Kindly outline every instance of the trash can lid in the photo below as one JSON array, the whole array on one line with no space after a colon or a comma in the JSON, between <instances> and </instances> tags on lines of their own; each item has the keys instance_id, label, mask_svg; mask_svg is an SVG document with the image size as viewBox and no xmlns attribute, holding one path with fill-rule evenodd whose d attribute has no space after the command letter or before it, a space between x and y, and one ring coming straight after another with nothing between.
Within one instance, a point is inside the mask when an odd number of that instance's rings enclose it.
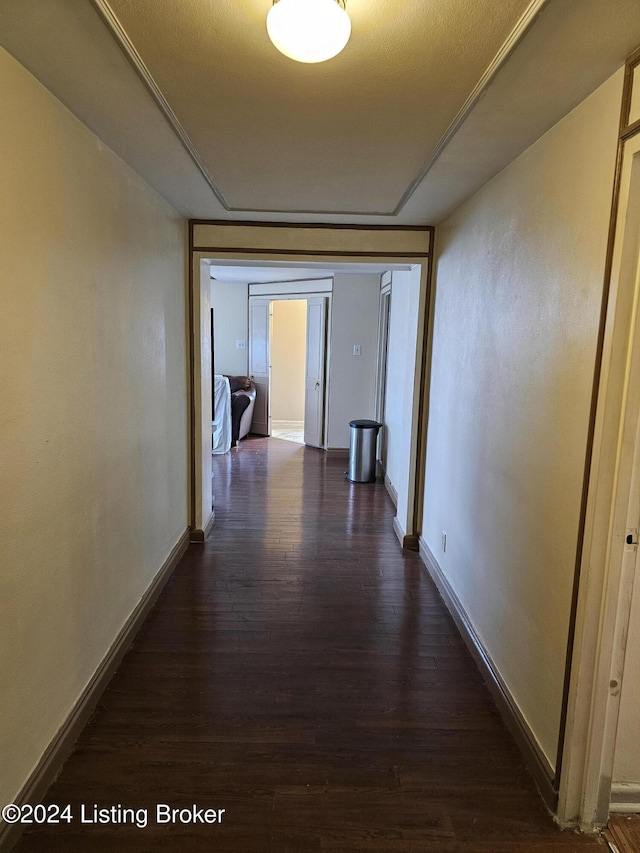
<instances>
[{"instance_id":1,"label":"trash can lid","mask_svg":"<svg viewBox=\"0 0 640 853\"><path fill-rule=\"evenodd\" d=\"M373 420L363 419L358 419L350 421L350 426L355 427L361 429L377 429L382 427L382 424L378 422Z\"/></svg>"}]
</instances>

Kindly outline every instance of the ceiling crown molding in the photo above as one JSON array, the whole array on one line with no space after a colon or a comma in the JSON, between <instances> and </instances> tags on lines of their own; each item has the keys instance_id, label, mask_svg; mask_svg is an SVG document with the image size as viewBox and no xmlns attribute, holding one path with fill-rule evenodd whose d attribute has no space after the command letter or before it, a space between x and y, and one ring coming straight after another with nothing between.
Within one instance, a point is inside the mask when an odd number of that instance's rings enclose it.
<instances>
[{"instance_id":1,"label":"ceiling crown molding","mask_svg":"<svg viewBox=\"0 0 640 853\"><path fill-rule=\"evenodd\" d=\"M417 176L404 193L394 211L393 216L399 214L433 166L443 151L460 128L497 75L528 32L542 10L548 4L549 0L531 0L529 5L483 74L478 82L434 149L428 161Z\"/></svg>"},{"instance_id":2,"label":"ceiling crown molding","mask_svg":"<svg viewBox=\"0 0 640 853\"><path fill-rule=\"evenodd\" d=\"M388 211L330 211L247 208L232 206L213 179L192 141L175 114L107 0L90 0L93 6L147 90L154 100L174 132L200 172L216 198L225 210L231 213L295 214L318 215L336 214L384 217L394 217L399 215L498 74L526 35L549 0L532 0L488 66L430 155L428 160L407 188L394 208Z\"/></svg>"},{"instance_id":3,"label":"ceiling crown molding","mask_svg":"<svg viewBox=\"0 0 640 853\"><path fill-rule=\"evenodd\" d=\"M185 149L192 159L219 202L225 210L231 211L230 204L215 183L192 141L178 119L126 32L107 0L91 0L92 4L122 51L151 95Z\"/></svg>"}]
</instances>

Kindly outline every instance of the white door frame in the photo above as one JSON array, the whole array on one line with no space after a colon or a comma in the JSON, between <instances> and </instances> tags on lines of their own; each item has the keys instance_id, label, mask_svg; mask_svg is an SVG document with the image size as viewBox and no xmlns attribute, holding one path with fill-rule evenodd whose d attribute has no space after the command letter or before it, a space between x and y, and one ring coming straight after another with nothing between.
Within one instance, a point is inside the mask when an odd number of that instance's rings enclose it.
<instances>
[{"instance_id":1,"label":"white door frame","mask_svg":"<svg viewBox=\"0 0 640 853\"><path fill-rule=\"evenodd\" d=\"M640 404L640 325L637 318L640 295L640 133L624 142L620 179L603 350L602 372L598 395L592 461L589 484L573 656L557 818L563 825L578 825L583 831L592 831L608 819L626 636L629 617L629 578L623 569L625 533Z\"/></svg>"},{"instance_id":2,"label":"white door frame","mask_svg":"<svg viewBox=\"0 0 640 853\"><path fill-rule=\"evenodd\" d=\"M375 411L375 420L384 425L385 421L385 407L389 327L392 280L391 273L385 273L381 278L381 285L379 299L378 337L376 374ZM385 436L383 427L379 435L377 457L378 461L383 461Z\"/></svg>"},{"instance_id":3,"label":"white door frame","mask_svg":"<svg viewBox=\"0 0 640 853\"><path fill-rule=\"evenodd\" d=\"M249 300L256 297L269 298L271 319L271 303L275 301L296 300L304 300L315 297L322 297L328 299L326 318L327 329L325 347L325 366L323 412L323 432L324 440L322 449L326 449L328 430L329 368L331 353L331 330L333 278L329 276L320 276L316 279L310 280L306 279L302 282L293 281L280 283L278 282L249 286ZM325 290L312 290L313 285L321 281L330 282ZM269 387L268 410L267 414L269 425L271 425L270 392ZM272 327L270 321L269 332L269 350ZM271 382L271 372L269 372L269 386Z\"/></svg>"}]
</instances>

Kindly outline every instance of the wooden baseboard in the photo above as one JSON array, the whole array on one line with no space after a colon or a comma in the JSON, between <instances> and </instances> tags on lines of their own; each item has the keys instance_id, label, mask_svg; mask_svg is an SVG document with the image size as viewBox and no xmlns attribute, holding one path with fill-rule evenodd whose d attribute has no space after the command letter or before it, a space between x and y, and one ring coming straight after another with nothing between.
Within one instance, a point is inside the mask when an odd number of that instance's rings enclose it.
<instances>
[{"instance_id":1,"label":"wooden baseboard","mask_svg":"<svg viewBox=\"0 0 640 853\"><path fill-rule=\"evenodd\" d=\"M189 541L193 543L201 544L205 542L209 535L215 523L215 511L212 511L212 514L205 528L204 529L194 528L190 529L189 534Z\"/></svg>"},{"instance_id":2,"label":"wooden baseboard","mask_svg":"<svg viewBox=\"0 0 640 853\"><path fill-rule=\"evenodd\" d=\"M71 712L43 754L33 772L14 800L17 805L36 804L40 802L60 771L101 696L173 571L189 545L189 530L187 529L180 538L129 617L76 703ZM19 824L10 824L0 821L0 852L11 851L25 828Z\"/></svg>"},{"instance_id":3,"label":"wooden baseboard","mask_svg":"<svg viewBox=\"0 0 640 853\"><path fill-rule=\"evenodd\" d=\"M393 529L403 549L407 550L418 551L419 539L417 535L407 535L404 531L396 515L393 520Z\"/></svg>"},{"instance_id":4,"label":"wooden baseboard","mask_svg":"<svg viewBox=\"0 0 640 853\"><path fill-rule=\"evenodd\" d=\"M439 565L435 557L425 542L420 537L419 546L420 556L445 603L474 659L491 693L505 724L514 738L547 806L554 814L557 810L558 794L554 784L554 770L544 754L488 652L484 647L473 626L464 608Z\"/></svg>"},{"instance_id":5,"label":"wooden baseboard","mask_svg":"<svg viewBox=\"0 0 640 853\"><path fill-rule=\"evenodd\" d=\"M613 813L636 813L640 812L640 783L613 783L611 788L610 801L610 811Z\"/></svg>"},{"instance_id":6,"label":"wooden baseboard","mask_svg":"<svg viewBox=\"0 0 640 853\"><path fill-rule=\"evenodd\" d=\"M325 452L328 456L348 459L349 453L349 448L325 448Z\"/></svg>"},{"instance_id":7,"label":"wooden baseboard","mask_svg":"<svg viewBox=\"0 0 640 853\"><path fill-rule=\"evenodd\" d=\"M402 547L403 543L405 534L396 516L393 520L393 529Z\"/></svg>"},{"instance_id":8,"label":"wooden baseboard","mask_svg":"<svg viewBox=\"0 0 640 853\"><path fill-rule=\"evenodd\" d=\"M385 472L384 477L384 484L387 491L391 499L393 504L397 510L398 499L398 495L397 491L386 474Z\"/></svg>"},{"instance_id":9,"label":"wooden baseboard","mask_svg":"<svg viewBox=\"0 0 640 853\"><path fill-rule=\"evenodd\" d=\"M403 539L402 545L403 549L417 552L419 549L419 537L416 535L405 535Z\"/></svg>"}]
</instances>

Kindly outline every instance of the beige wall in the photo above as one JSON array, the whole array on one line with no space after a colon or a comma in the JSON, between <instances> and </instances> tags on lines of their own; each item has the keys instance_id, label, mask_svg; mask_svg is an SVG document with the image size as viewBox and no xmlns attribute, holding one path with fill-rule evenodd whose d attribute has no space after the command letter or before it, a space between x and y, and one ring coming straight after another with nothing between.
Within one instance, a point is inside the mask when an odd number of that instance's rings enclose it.
<instances>
[{"instance_id":1,"label":"beige wall","mask_svg":"<svg viewBox=\"0 0 640 853\"><path fill-rule=\"evenodd\" d=\"M202 472L202 478L195 483L193 515L189 522L197 535L203 536L213 517L212 498L212 431L213 385L211 310L211 281L208 261L192 259L193 288L193 328L198 331L195 336L199 346L199 352L195 351L195 357L193 365L194 410L194 420L201 426L196 432L196 440L194 448L194 468Z\"/></svg>"},{"instance_id":2,"label":"beige wall","mask_svg":"<svg viewBox=\"0 0 640 853\"><path fill-rule=\"evenodd\" d=\"M435 319L423 537L462 604L472 624L551 765L555 763L589 409L613 180L622 79L620 71L461 207L438 229ZM441 536L447 530L447 552L442 551Z\"/></svg>"},{"instance_id":3,"label":"beige wall","mask_svg":"<svg viewBox=\"0 0 640 853\"><path fill-rule=\"evenodd\" d=\"M377 349L377 333L380 281L380 274L336 273L334 277L331 318L331 333L329 378L328 447L333 448L347 448L349 444L349 420L374 417ZM353 356L353 344L361 344L361 356Z\"/></svg>"},{"instance_id":4,"label":"beige wall","mask_svg":"<svg viewBox=\"0 0 640 853\"><path fill-rule=\"evenodd\" d=\"M211 280L211 304L214 310L214 354L215 362L214 369L217 374L247 375L248 337L248 283ZM236 343L244 339L247 349L236 349Z\"/></svg>"},{"instance_id":5,"label":"beige wall","mask_svg":"<svg viewBox=\"0 0 640 853\"><path fill-rule=\"evenodd\" d=\"M304 422L306 345L306 324L307 304L306 300L279 300L272 303L272 321L270 345L271 374L270 389L270 412L272 420L295 421Z\"/></svg>"},{"instance_id":6,"label":"beige wall","mask_svg":"<svg viewBox=\"0 0 640 853\"><path fill-rule=\"evenodd\" d=\"M415 394L416 356L420 294L420 267L416 266L410 271L392 271L392 280L387 359L386 389L384 421L386 449L385 474L397 494L397 520L403 532L408 532L409 510L408 493L411 473L410 440Z\"/></svg>"},{"instance_id":7,"label":"beige wall","mask_svg":"<svg viewBox=\"0 0 640 853\"><path fill-rule=\"evenodd\" d=\"M1 570L0 583L0 803L12 801L63 722L125 622L187 526L187 474L184 225L171 209L5 52L0 50L3 110L0 140L0 285L3 289L0 316L0 466Z\"/></svg>"}]
</instances>

